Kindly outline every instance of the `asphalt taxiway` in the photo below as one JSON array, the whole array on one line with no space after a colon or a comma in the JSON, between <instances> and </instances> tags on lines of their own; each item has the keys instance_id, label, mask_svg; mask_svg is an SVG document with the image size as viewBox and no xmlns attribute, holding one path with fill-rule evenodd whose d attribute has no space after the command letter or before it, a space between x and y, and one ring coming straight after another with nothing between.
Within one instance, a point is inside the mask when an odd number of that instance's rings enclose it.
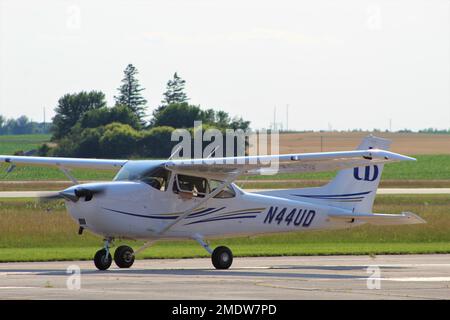
<instances>
[{"instance_id":1,"label":"asphalt taxiway","mask_svg":"<svg viewBox=\"0 0 450 320\"><path fill-rule=\"evenodd\" d=\"M230 270L214 270L209 259L174 259L138 260L131 269L119 269L113 265L109 271L96 271L92 261L11 263L0 263L0 299L450 299L450 255L382 255L374 257L364 256L333 256L236 258ZM66 270L70 267L74 270L79 267L81 272L79 278Z\"/></svg>"}]
</instances>

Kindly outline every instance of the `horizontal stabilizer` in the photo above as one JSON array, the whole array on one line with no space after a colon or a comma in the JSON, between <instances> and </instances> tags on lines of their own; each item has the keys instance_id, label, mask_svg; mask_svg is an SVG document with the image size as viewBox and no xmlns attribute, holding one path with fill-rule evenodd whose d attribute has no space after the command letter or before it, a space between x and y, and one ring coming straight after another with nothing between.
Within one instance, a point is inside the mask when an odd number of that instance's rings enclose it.
<instances>
[{"instance_id":1,"label":"horizontal stabilizer","mask_svg":"<svg viewBox=\"0 0 450 320\"><path fill-rule=\"evenodd\" d=\"M404 212L400 214L383 214L379 213L369 214L329 214L328 216L333 219L337 219L350 222L348 223L359 222L368 223L376 225L392 225L415 224L426 223L426 221L421 218L417 215L413 213L409 212Z\"/></svg>"}]
</instances>

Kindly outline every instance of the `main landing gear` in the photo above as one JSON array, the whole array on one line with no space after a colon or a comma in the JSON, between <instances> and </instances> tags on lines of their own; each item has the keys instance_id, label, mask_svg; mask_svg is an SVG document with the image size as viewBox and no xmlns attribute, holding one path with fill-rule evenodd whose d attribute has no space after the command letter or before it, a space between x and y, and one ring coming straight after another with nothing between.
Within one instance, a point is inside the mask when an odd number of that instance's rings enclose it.
<instances>
[{"instance_id":1,"label":"main landing gear","mask_svg":"<svg viewBox=\"0 0 450 320\"><path fill-rule=\"evenodd\" d=\"M216 269L227 269L232 265L233 259L232 251L228 248L224 246L220 246L216 248L215 248L213 252L211 257L212 259L212 263Z\"/></svg>"},{"instance_id":2,"label":"main landing gear","mask_svg":"<svg viewBox=\"0 0 450 320\"><path fill-rule=\"evenodd\" d=\"M213 266L217 269L229 269L232 264L233 260L233 256L232 252L228 247L224 246L220 246L212 250L208 244L200 237L195 237L194 239L202 245L205 249L207 251L211 254L211 258Z\"/></svg>"},{"instance_id":3,"label":"main landing gear","mask_svg":"<svg viewBox=\"0 0 450 320\"><path fill-rule=\"evenodd\" d=\"M134 252L132 248L126 245L122 245L117 248L114 253L114 261L119 268L129 268L133 265L135 258ZM113 260L109 250L112 242L113 242L113 238L106 238L105 241L104 248L98 251L97 252L94 257L94 263L98 270L107 270L111 265Z\"/></svg>"}]
</instances>

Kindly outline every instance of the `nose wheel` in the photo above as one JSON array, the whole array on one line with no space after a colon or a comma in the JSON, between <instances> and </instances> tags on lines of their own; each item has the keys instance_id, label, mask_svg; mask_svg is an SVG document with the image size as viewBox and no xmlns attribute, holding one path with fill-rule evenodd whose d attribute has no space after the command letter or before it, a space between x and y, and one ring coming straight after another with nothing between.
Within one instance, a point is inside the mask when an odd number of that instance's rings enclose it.
<instances>
[{"instance_id":1,"label":"nose wheel","mask_svg":"<svg viewBox=\"0 0 450 320\"><path fill-rule=\"evenodd\" d=\"M100 249L102 250L97 251L94 257L94 263L98 270L106 270L110 267L112 263L112 259L111 255L108 250L104 249Z\"/></svg>"}]
</instances>

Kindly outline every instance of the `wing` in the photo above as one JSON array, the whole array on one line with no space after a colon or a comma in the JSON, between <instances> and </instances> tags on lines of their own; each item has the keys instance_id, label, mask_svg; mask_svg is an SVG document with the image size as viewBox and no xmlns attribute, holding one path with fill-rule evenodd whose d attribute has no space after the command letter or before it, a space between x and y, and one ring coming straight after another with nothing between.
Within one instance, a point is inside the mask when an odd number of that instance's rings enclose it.
<instances>
[{"instance_id":1,"label":"wing","mask_svg":"<svg viewBox=\"0 0 450 320\"><path fill-rule=\"evenodd\" d=\"M241 175L267 175L279 173L300 172L316 172L338 170L384 163L408 160L416 160L413 158L383 150L375 149L350 151L295 154L256 156L217 158L186 160L175 160L164 163L166 168L176 173L203 177L212 179L225 180L228 176L237 172L241 172Z\"/></svg>"},{"instance_id":2,"label":"wing","mask_svg":"<svg viewBox=\"0 0 450 320\"><path fill-rule=\"evenodd\" d=\"M103 170L119 169L129 160L120 160L98 159L71 158L49 157L38 157L18 156L0 155L0 163L4 162L13 165L47 166L67 169L78 168L98 169Z\"/></svg>"}]
</instances>

